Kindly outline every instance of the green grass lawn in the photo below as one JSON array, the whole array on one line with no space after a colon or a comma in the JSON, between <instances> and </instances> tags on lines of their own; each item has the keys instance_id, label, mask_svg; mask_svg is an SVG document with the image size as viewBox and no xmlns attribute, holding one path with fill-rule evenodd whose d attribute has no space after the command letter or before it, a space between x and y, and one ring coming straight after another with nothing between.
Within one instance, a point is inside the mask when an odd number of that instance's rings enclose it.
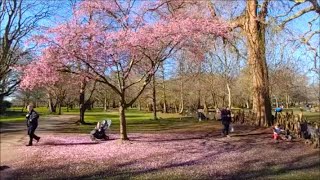
<instances>
[{"instance_id":1,"label":"green grass lawn","mask_svg":"<svg viewBox=\"0 0 320 180\"><path fill-rule=\"evenodd\" d=\"M170 131L187 131L191 129L195 131L200 129L200 126L198 126L198 122L195 118L191 117L183 117L178 114L170 114L158 113L158 120L153 120L153 114L149 112L145 112L139 111L135 109L126 109L127 132L143 132L154 133ZM85 113L85 120L87 123L91 123L94 125L82 125L79 127L79 131L86 132L90 131L97 122L107 119L112 119L111 132L118 133L120 128L119 114L118 111L106 112L100 111L89 111ZM78 112L69 112L65 114L78 116ZM212 121L204 121L204 123L212 124Z\"/></svg>"},{"instance_id":2,"label":"green grass lawn","mask_svg":"<svg viewBox=\"0 0 320 180\"><path fill-rule=\"evenodd\" d=\"M104 112L102 108L95 108L91 110L87 110L85 116L85 120L90 123L95 123L102 120L107 118L113 120L113 122L118 121L119 118L117 109L110 112ZM128 124L135 123L142 124L158 123L150 121L149 120L153 119L152 113L142 112L135 109L131 109L127 111L127 116ZM0 122L17 121L21 121L25 120L26 110L25 108L23 112L21 107L13 107L8 109L4 115L0 115ZM320 112L312 112L304 111L304 116L310 121L316 122L320 122ZM71 115L79 115L79 108L69 109L69 113L64 106L62 109L62 114ZM180 118L179 114L163 114L159 113L160 121L161 119ZM39 107L35 110L40 113L41 116L45 116L50 115L47 107ZM294 112L294 114L298 114L301 112L297 107L293 109L284 109L283 113L284 112ZM54 113L54 115L56 114L58 113Z\"/></svg>"},{"instance_id":3,"label":"green grass lawn","mask_svg":"<svg viewBox=\"0 0 320 180\"><path fill-rule=\"evenodd\" d=\"M26 113L27 115L27 110L25 109L22 110L22 107L14 107L7 109L7 110L4 114L0 115L0 122L5 122L24 121L25 119ZM47 108L45 107L38 107L40 108L36 108L36 110L41 116L45 116L50 114Z\"/></svg>"},{"instance_id":4,"label":"green grass lawn","mask_svg":"<svg viewBox=\"0 0 320 180\"><path fill-rule=\"evenodd\" d=\"M127 132L146 132L150 133L165 132L169 131L173 132L180 131L178 132L187 131L191 129L194 131L203 130L203 124L212 124L212 121L204 121L200 125L196 119L191 117L183 117L178 114L171 114L158 113L158 120L153 120L153 114L149 112L145 112L134 109L126 109ZM61 131L65 132L76 133L88 133L93 129L97 122L107 119L112 119L111 132L118 133L120 128L119 114L116 109L108 112L104 112L102 108L95 108L97 109L87 110L85 114L85 122L92 125L77 125L75 124L71 126L70 125ZM24 121L26 112L21 112L21 108L12 108L7 111L5 115L0 117L0 122L15 122ZM65 108L63 108L63 115L71 115L76 117L70 121L75 122L78 120L79 113L79 109L74 109L67 112ZM41 117L50 116L46 107L42 107L34 109L39 112Z\"/></svg>"},{"instance_id":5,"label":"green grass lawn","mask_svg":"<svg viewBox=\"0 0 320 180\"><path fill-rule=\"evenodd\" d=\"M24 108L22 111L22 107L14 107L7 109L7 110L4 114L0 115L0 122L5 122L24 121L25 119L25 115L27 114L27 110ZM50 113L47 107L38 107L34 109L40 114L40 116L56 115L59 113ZM63 107L62 110L62 114L79 114L79 109L69 109L69 111L68 113L66 107ZM96 108L94 109L87 112L100 112L104 109L100 108ZM58 112L58 109L57 110Z\"/></svg>"},{"instance_id":6,"label":"green grass lawn","mask_svg":"<svg viewBox=\"0 0 320 180\"><path fill-rule=\"evenodd\" d=\"M313 112L307 111L303 111L303 115L308 121L312 122L316 122L320 123L320 112ZM294 114L300 114L300 112L301 112L299 108L287 108L289 109L284 109L283 112L287 112L291 113L293 111ZM273 113L274 115L274 112Z\"/></svg>"}]
</instances>

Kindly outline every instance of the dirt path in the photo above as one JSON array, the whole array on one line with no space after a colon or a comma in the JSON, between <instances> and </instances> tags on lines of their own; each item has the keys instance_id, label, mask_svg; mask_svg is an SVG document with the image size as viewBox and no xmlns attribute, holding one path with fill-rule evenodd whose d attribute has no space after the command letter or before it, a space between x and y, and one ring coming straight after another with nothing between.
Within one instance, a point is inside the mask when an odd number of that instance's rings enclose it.
<instances>
[{"instance_id":1,"label":"dirt path","mask_svg":"<svg viewBox=\"0 0 320 180\"><path fill-rule=\"evenodd\" d=\"M214 128L212 132L151 134L143 133L133 133L129 134L131 141L124 143L119 143L117 134L110 134L111 140L104 142L92 142L86 134L62 133L56 129L69 127L74 121L72 116L52 116L42 120L38 133L42 138L41 142L32 147L23 146L28 141L25 131L22 127L14 132L4 128L1 134L1 179L81 179L85 178L100 179L190 179L272 179L280 177L287 179L318 179L320 164L319 150L313 149L305 145L300 141L274 143L271 138L270 129L260 129L244 126L235 126L236 132L231 138L223 138L219 136L220 130Z\"/></svg>"},{"instance_id":2,"label":"dirt path","mask_svg":"<svg viewBox=\"0 0 320 180\"><path fill-rule=\"evenodd\" d=\"M19 154L12 156L12 150L17 146L26 145L28 141L27 128L25 122L13 123L1 123L0 134L1 142L0 146L1 150L1 166L4 162L12 160L19 159ZM47 134L57 133L59 130L64 129L69 126L73 124L76 120L78 116L70 115L62 115L58 116L47 116L39 119L39 125L35 133L41 136Z\"/></svg>"}]
</instances>

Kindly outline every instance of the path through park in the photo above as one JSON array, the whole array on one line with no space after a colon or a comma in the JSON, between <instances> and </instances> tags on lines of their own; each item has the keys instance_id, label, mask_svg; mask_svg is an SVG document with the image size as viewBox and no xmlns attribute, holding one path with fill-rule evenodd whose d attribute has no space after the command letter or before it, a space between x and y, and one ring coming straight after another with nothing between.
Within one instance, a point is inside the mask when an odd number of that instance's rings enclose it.
<instances>
[{"instance_id":1,"label":"path through park","mask_svg":"<svg viewBox=\"0 0 320 180\"><path fill-rule=\"evenodd\" d=\"M51 116L43 119L37 132L42 138L40 142L32 147L25 146L28 140L24 124L2 124L1 131L1 179L81 179L97 179L101 178L116 179L125 179L129 178L136 179L271 179L280 177L284 179L291 178L295 179L300 177L312 179L317 179L320 174L319 170L320 166L319 150L315 150L299 141L274 143L271 138L270 129L260 129L244 126L235 126L235 132L231 138L221 137L218 122L214 122L210 131L159 133L129 133L130 141L121 144L117 134L111 134L111 140L104 142L92 142L87 134L73 133L65 133L68 128L74 128L73 121L74 116Z\"/></svg>"}]
</instances>

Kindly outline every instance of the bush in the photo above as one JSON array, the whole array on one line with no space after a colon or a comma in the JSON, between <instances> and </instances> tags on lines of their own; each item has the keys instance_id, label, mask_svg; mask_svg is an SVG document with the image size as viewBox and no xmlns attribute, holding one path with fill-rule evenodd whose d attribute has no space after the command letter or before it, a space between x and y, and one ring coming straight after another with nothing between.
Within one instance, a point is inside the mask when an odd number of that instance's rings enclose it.
<instances>
[{"instance_id":1,"label":"bush","mask_svg":"<svg viewBox=\"0 0 320 180\"><path fill-rule=\"evenodd\" d=\"M6 109L11 107L12 105L12 103L8 101L2 101L0 104L0 114L4 113L6 110Z\"/></svg>"}]
</instances>

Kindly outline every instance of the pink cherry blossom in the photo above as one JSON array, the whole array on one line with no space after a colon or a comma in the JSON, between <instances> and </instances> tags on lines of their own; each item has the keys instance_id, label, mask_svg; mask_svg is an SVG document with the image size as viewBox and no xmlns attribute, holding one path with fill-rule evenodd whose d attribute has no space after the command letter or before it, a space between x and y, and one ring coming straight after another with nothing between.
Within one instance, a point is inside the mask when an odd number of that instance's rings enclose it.
<instances>
[{"instance_id":1,"label":"pink cherry blossom","mask_svg":"<svg viewBox=\"0 0 320 180\"><path fill-rule=\"evenodd\" d=\"M62 179L67 177L72 178L84 176L91 177L98 174L100 178L116 178L117 176L124 177L129 174L132 177L140 178L145 175L148 178L152 178L154 173L155 177L160 178L164 175L168 178L172 173L181 178L192 177L196 179L201 179L205 178L210 179L227 179L234 178L247 179L255 176L255 172L259 172L271 168L279 168L285 170L308 166L316 168L309 170L316 172L319 165L318 150L312 149L298 141L290 142L283 142L276 144L272 141L271 134L264 134L253 136L243 136L228 138L222 138L210 133L200 132L195 133L166 133L156 134L134 133L130 134L131 141L124 143L119 143L117 135L111 134L111 141L94 142L90 140L89 135L69 134L40 134L42 138L40 142L32 147L27 147L20 145L13 145L7 148L11 148L13 153L20 157L15 161L6 161L2 163L10 167L9 174L10 178L55 178ZM27 137L22 140L27 142Z\"/></svg>"}]
</instances>

